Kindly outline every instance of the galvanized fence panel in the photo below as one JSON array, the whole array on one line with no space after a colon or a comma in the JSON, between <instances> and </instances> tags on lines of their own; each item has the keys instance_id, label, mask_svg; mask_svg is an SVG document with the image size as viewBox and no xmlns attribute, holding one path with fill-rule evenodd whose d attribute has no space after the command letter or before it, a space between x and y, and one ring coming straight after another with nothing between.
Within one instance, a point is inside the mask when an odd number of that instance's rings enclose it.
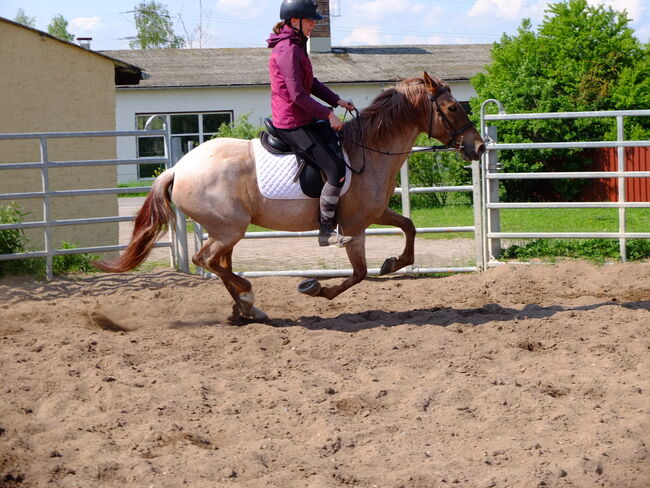
<instances>
[{"instance_id":1,"label":"galvanized fence panel","mask_svg":"<svg viewBox=\"0 0 650 488\"><path fill-rule=\"evenodd\" d=\"M56 249L52 241L51 228L60 226L81 225L131 221L135 217L121 217L117 216L79 219L53 219L51 200L58 197L68 197L143 192L148 191L150 187L112 188L73 190L51 190L49 178L51 169L66 167L116 166L130 164L163 164L169 168L169 161L168 157L158 158L154 157L148 158L72 161L51 161L48 152L48 141L54 139L73 138L120 137L155 136L165 136L165 155L167 153L169 135L166 130L146 130L142 131L101 131L22 133L16 134L0 134L0 140L39 140L41 161L37 162L0 164L0 171L7 170L40 169L42 189L40 192L28 192L0 194L0 202L39 198L43 201L43 220L10 224L0 224L0 231L6 230L43 228L45 250L0 255L0 261L30 258L46 258L46 277L49 281L53 276L53 257L85 253L98 253L124 250L125 246L118 245L106 246L83 247L72 249ZM157 243L155 247L173 247L173 240Z\"/></svg>"},{"instance_id":2,"label":"galvanized fence panel","mask_svg":"<svg viewBox=\"0 0 650 488\"><path fill-rule=\"evenodd\" d=\"M650 141L626 141L624 137L624 118L629 117L650 117L650 110L631 110L615 111L507 114L502 103L491 98L483 103L481 109L481 132L486 142L486 151L482 158L483 218L485 222L484 249L483 263L485 267L499 265L498 256L501 249L501 239L519 239L564 238L570 239L605 238L618 239L621 261L626 261L626 240L632 238L650 239L650 233L632 233L626 231L626 208L650 208L650 202L627 202L626 197L626 178L650 177L650 171L626 171L624 149L630 147L650 147ZM546 208L618 208L618 232L502 232L499 209L529 208L533 209ZM497 128L485 125L489 121L498 121L552 119L616 118L617 126L617 141L546 142L530 143L498 143ZM498 152L508 150L512 151L528 149L609 148L617 148L618 166L616 171L552 172L526 173L501 173L498 161ZM568 179L583 179L586 178L616 178L618 183L618 202L499 202L499 181L505 180ZM490 104L496 104L499 114L486 114L486 107Z\"/></svg>"}]
</instances>

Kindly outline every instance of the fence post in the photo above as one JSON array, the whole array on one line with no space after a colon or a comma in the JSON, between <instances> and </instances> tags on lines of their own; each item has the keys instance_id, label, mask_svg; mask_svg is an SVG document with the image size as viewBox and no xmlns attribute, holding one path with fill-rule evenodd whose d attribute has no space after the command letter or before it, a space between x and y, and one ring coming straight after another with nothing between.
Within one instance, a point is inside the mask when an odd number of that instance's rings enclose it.
<instances>
[{"instance_id":1,"label":"fence post","mask_svg":"<svg viewBox=\"0 0 650 488\"><path fill-rule=\"evenodd\" d=\"M624 203L627 201L626 190L626 177L618 177L618 203ZM618 171L621 172L625 172L625 148L618 145L617 149ZM619 207L619 233L624 234L626 231L626 207ZM617 141L620 142L624 141L624 118L620 115L616 117L617 121ZM627 262L626 240L623 236L619 240L619 249L621 261Z\"/></svg>"},{"instance_id":2,"label":"fence post","mask_svg":"<svg viewBox=\"0 0 650 488\"><path fill-rule=\"evenodd\" d=\"M408 171L408 157L400 169L401 194L402 208L402 215L408 218L411 218L410 191L409 192L410 187Z\"/></svg>"},{"instance_id":3,"label":"fence post","mask_svg":"<svg viewBox=\"0 0 650 488\"><path fill-rule=\"evenodd\" d=\"M498 151L494 149L489 149L489 144L486 152L485 175L486 186L485 191L485 204L499 203L499 180L489 179L487 178L490 174L498 172ZM486 228L485 233L487 237L487 241L488 261L498 257L501 253L501 240L497 238L490 238L489 234L493 232L501 232L500 209L488 209L486 204ZM486 133L489 143L497 144L497 127L490 126L486 128Z\"/></svg>"},{"instance_id":4,"label":"fence post","mask_svg":"<svg viewBox=\"0 0 650 488\"><path fill-rule=\"evenodd\" d=\"M472 170L473 200L475 235L474 237L476 253L476 267L484 272L487 268L484 258L484 228L482 206L481 177L480 161L473 161L471 166Z\"/></svg>"},{"instance_id":5,"label":"fence post","mask_svg":"<svg viewBox=\"0 0 650 488\"><path fill-rule=\"evenodd\" d=\"M46 137L40 136L40 142L41 162L42 164L41 171L43 194L43 213L45 225L44 230L44 243L46 254L46 280L50 282L53 278L53 264L52 245L52 229L49 224L52 220L51 201L49 193L50 192L49 175L49 165L48 146Z\"/></svg>"}]
</instances>

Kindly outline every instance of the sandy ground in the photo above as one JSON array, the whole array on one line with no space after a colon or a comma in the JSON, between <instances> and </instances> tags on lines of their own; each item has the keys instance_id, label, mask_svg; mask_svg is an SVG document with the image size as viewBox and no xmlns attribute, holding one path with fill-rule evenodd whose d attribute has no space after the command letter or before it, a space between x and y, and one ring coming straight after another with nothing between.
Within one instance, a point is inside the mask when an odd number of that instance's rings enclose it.
<instances>
[{"instance_id":1,"label":"sandy ground","mask_svg":"<svg viewBox=\"0 0 650 488\"><path fill-rule=\"evenodd\" d=\"M244 487L483 488L566 487L647 488L650 484L650 263L596 267L578 261L555 265L505 266L482 273L436 278L390 277L366 280L330 303L295 293L296 278L260 278L252 280L261 306L272 317L267 323L229 324L230 299L219 282L162 270L141 274L88 276L43 284L17 278L0 280L0 487Z\"/></svg>"}]
</instances>

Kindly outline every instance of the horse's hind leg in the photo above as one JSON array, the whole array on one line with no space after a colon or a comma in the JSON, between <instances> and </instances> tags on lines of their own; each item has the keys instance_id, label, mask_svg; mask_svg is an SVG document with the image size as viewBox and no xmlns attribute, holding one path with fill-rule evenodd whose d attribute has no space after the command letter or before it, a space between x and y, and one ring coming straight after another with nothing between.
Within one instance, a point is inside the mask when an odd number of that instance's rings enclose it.
<instances>
[{"instance_id":1,"label":"horse's hind leg","mask_svg":"<svg viewBox=\"0 0 650 488\"><path fill-rule=\"evenodd\" d=\"M380 275L384 275L398 270L406 266L413 264L415 260L414 247L414 243L416 232L415 226L411 220L388 208L384 212L374 223L382 225L388 225L400 228L405 234L406 241L404 250L400 256L387 258L383 264L380 271Z\"/></svg>"},{"instance_id":2,"label":"horse's hind leg","mask_svg":"<svg viewBox=\"0 0 650 488\"><path fill-rule=\"evenodd\" d=\"M234 244L229 246L225 246L214 239L210 237L208 240L192 259L195 265L202 267L218 275L227 290L235 302L233 306L233 318L237 318L241 317L259 320L264 320L268 317L264 312L253 306L255 299L251 283L244 278L236 275L232 272L232 251Z\"/></svg>"},{"instance_id":3,"label":"horse's hind leg","mask_svg":"<svg viewBox=\"0 0 650 488\"><path fill-rule=\"evenodd\" d=\"M338 285L332 286L321 286L319 282L315 279L308 279L301 282L298 286L298 291L311 296L332 299L363 280L367 274L367 265L365 253L365 233L363 232L353 236L354 238L345 248L349 259L353 269L353 274Z\"/></svg>"}]
</instances>

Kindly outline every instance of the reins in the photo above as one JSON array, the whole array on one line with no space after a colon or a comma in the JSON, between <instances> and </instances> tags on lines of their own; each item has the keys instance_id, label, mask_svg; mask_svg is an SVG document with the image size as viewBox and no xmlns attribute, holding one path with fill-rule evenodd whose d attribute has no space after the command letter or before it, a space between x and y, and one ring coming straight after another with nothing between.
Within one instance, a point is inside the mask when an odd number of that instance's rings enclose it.
<instances>
[{"instance_id":1,"label":"reins","mask_svg":"<svg viewBox=\"0 0 650 488\"><path fill-rule=\"evenodd\" d=\"M342 136L338 136L341 140L345 140L363 149L362 154L363 160L363 164L360 170L355 170L345 161L346 166L355 174L361 174L365 169L366 164L365 151L366 150L389 156L405 155L413 153L447 151L454 151L457 149L462 149L463 138L460 139L460 143L457 148L456 140L462 133L471 128L475 127L474 123L470 121L457 130L453 130L451 123L447 116L439 107L437 100L444 93L449 92L449 88L445 88L428 97L432 103L432 109L430 113L429 129L428 134L429 138L433 128L433 114L434 110L440 114L443 122L450 134L450 141L446 144L441 145L419 146L405 152L398 152L386 151L369 147L362 143L352 139L346 139ZM360 141L364 141L360 113L356 108L352 111L346 111L343 119L345 122L345 116L350 112L356 121L358 138Z\"/></svg>"}]
</instances>

